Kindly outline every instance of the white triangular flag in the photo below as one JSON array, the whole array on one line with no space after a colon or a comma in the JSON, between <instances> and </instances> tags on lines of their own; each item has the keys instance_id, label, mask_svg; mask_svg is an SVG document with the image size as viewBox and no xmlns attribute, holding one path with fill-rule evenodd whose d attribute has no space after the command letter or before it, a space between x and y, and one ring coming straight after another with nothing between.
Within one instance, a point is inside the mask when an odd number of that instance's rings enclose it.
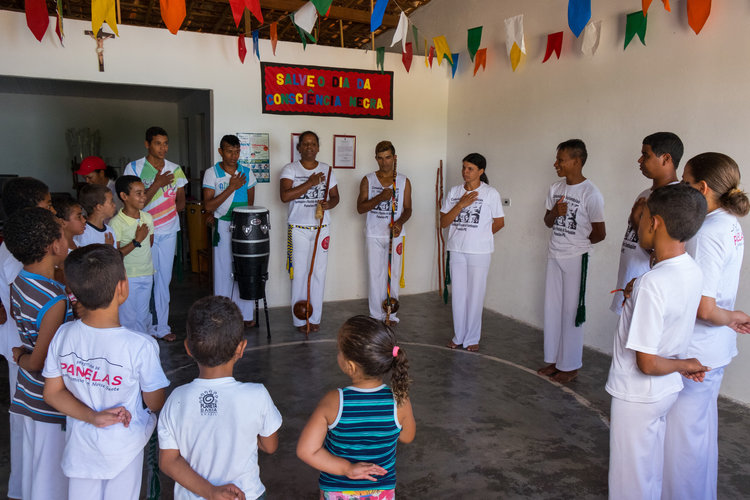
<instances>
[{"instance_id":1,"label":"white triangular flag","mask_svg":"<svg viewBox=\"0 0 750 500\"><path fill-rule=\"evenodd\" d=\"M294 13L294 23L308 33L312 33L314 27L317 20L318 14L315 6L312 2L308 2Z\"/></svg>"},{"instance_id":2,"label":"white triangular flag","mask_svg":"<svg viewBox=\"0 0 750 500\"><path fill-rule=\"evenodd\" d=\"M600 39L601 29L601 21L589 23L584 30L581 45L581 53L592 56L597 51Z\"/></svg>"},{"instance_id":3,"label":"white triangular flag","mask_svg":"<svg viewBox=\"0 0 750 500\"><path fill-rule=\"evenodd\" d=\"M506 33L506 46L509 57L514 43L517 44L522 53L525 54L526 52L524 40L523 25L523 14L505 19Z\"/></svg>"},{"instance_id":4,"label":"white triangular flag","mask_svg":"<svg viewBox=\"0 0 750 500\"><path fill-rule=\"evenodd\" d=\"M402 11L400 15L400 19L394 34L391 46L392 48L400 39L402 43L402 53L407 52L405 47L407 38L408 28L409 21L407 17L403 11Z\"/></svg>"}]
</instances>

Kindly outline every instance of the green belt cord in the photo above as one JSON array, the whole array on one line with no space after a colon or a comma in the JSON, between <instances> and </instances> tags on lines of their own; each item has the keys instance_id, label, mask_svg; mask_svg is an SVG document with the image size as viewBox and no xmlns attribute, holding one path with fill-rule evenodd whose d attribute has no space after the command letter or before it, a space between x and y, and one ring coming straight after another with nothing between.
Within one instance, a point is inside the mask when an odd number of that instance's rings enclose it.
<instances>
[{"instance_id":1,"label":"green belt cord","mask_svg":"<svg viewBox=\"0 0 750 500\"><path fill-rule=\"evenodd\" d=\"M586 320L585 296L586 290L587 271L588 263L588 253L584 253L582 256L582 263L578 305L575 321L575 326L578 327L582 325Z\"/></svg>"}]
</instances>

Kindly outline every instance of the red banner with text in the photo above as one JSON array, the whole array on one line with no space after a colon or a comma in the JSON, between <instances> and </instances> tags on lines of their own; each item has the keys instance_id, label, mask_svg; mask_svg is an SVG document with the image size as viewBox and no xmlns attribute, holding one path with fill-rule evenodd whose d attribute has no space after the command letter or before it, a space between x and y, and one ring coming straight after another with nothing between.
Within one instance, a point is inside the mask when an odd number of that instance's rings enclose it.
<instances>
[{"instance_id":1,"label":"red banner with text","mask_svg":"<svg viewBox=\"0 0 750 500\"><path fill-rule=\"evenodd\" d=\"M333 116L364 118L393 119L393 71L385 72L284 64L276 64L261 62L263 78L262 87L263 113L274 114Z\"/></svg>"}]
</instances>

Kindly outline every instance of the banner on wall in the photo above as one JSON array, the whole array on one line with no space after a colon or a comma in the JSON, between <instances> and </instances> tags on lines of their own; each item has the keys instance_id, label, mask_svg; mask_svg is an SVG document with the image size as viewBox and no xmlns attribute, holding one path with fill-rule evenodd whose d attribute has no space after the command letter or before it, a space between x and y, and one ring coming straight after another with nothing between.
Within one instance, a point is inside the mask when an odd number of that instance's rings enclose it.
<instances>
[{"instance_id":1,"label":"banner on wall","mask_svg":"<svg viewBox=\"0 0 750 500\"><path fill-rule=\"evenodd\" d=\"M278 64L262 62L262 112L269 114L333 116L361 118L393 119L393 71L386 72L300 65Z\"/></svg>"}]
</instances>

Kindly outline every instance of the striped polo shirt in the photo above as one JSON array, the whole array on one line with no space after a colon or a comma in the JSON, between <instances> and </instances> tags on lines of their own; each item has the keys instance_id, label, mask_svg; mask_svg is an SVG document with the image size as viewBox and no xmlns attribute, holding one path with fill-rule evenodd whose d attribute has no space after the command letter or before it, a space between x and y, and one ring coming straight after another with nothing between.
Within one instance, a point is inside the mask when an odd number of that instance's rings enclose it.
<instances>
[{"instance_id":1,"label":"striped polo shirt","mask_svg":"<svg viewBox=\"0 0 750 500\"><path fill-rule=\"evenodd\" d=\"M334 455L348 460L353 463L362 462L370 462L385 468L388 472L375 482L367 480L353 480L346 477L322 472L319 479L320 490L329 491L388 490L395 488L396 480L395 462L397 441L402 428L397 419L397 406L390 388L385 385L371 389L348 387L339 390L339 413L335 421L330 425L324 443L325 449Z\"/></svg>"},{"instance_id":2,"label":"striped polo shirt","mask_svg":"<svg viewBox=\"0 0 750 500\"><path fill-rule=\"evenodd\" d=\"M63 284L53 280L22 269L11 286L11 307L23 346L32 351L37 343L38 334L44 315L58 302L65 301L66 305L65 322L72 320L72 310ZM10 412L31 417L35 421L64 424L66 416L43 401L44 378L40 371L29 371L19 367L16 389L10 405Z\"/></svg>"}]
</instances>

